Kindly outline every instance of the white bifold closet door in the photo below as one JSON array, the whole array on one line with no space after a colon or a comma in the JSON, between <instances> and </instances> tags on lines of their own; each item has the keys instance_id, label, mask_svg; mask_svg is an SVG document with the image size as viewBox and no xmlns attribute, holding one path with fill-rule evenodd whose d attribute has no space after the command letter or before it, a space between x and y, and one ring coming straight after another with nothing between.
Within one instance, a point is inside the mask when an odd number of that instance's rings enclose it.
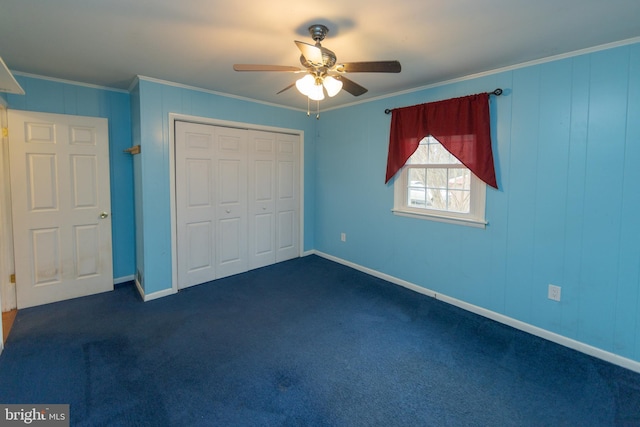
<instances>
[{"instance_id":1,"label":"white bifold closet door","mask_svg":"<svg viewBox=\"0 0 640 427\"><path fill-rule=\"evenodd\" d=\"M297 257L299 253L299 138L294 135L231 128L176 121L176 191L178 287L183 288Z\"/></svg>"},{"instance_id":2,"label":"white bifold closet door","mask_svg":"<svg viewBox=\"0 0 640 427\"><path fill-rule=\"evenodd\" d=\"M249 131L249 219L249 265L251 269L257 268L297 257L298 253L299 206L298 137L294 135L255 131Z\"/></svg>"}]
</instances>

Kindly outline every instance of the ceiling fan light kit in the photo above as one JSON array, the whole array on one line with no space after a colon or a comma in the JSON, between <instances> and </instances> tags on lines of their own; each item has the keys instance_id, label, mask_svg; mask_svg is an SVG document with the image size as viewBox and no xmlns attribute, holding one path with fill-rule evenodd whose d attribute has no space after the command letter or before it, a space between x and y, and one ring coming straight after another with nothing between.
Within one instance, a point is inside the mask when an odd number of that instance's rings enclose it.
<instances>
[{"instance_id":1,"label":"ceiling fan light kit","mask_svg":"<svg viewBox=\"0 0 640 427\"><path fill-rule=\"evenodd\" d=\"M343 84L340 80L329 75L324 78L323 84L329 96L332 97L336 95L341 91Z\"/></svg>"},{"instance_id":2,"label":"ceiling fan light kit","mask_svg":"<svg viewBox=\"0 0 640 427\"><path fill-rule=\"evenodd\" d=\"M296 81L296 86L299 91L304 95L315 101L319 101L324 99L324 93L322 87L322 81L321 79L310 74L306 74L305 76L300 79Z\"/></svg>"},{"instance_id":3,"label":"ceiling fan light kit","mask_svg":"<svg viewBox=\"0 0 640 427\"><path fill-rule=\"evenodd\" d=\"M324 90L329 97L334 97L343 89L354 96L360 96L368 90L344 76L345 73L361 72L398 73L402 70L400 64L397 60L389 61L380 61L345 63L338 63L334 52L321 46L321 41L323 41L329 31L327 27L321 24L314 24L308 28L310 34L316 45L313 45L299 41L294 41L301 53L300 61L304 69L289 66L269 65L236 64L232 67L237 71L264 71L307 72L304 76L295 82L295 86L301 94L307 96L309 100L318 101L325 99ZM279 92L283 92L294 86L291 84Z\"/></svg>"},{"instance_id":4,"label":"ceiling fan light kit","mask_svg":"<svg viewBox=\"0 0 640 427\"><path fill-rule=\"evenodd\" d=\"M307 74L296 82L296 87L300 93L308 97L312 100L318 101L324 99L324 95L323 86L326 91L328 96L332 97L338 94L342 88L343 84L340 80L329 75L323 77Z\"/></svg>"}]
</instances>

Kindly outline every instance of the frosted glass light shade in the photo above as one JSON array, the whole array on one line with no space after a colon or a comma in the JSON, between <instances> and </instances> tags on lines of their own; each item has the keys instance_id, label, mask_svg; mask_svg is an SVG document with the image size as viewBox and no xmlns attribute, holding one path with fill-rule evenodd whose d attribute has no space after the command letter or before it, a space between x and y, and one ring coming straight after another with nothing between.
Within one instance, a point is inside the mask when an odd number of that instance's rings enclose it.
<instances>
[{"instance_id":1,"label":"frosted glass light shade","mask_svg":"<svg viewBox=\"0 0 640 427\"><path fill-rule=\"evenodd\" d=\"M309 96L315 85L315 81L314 77L310 74L306 74L305 76L300 79L296 80L296 86L299 91L304 95Z\"/></svg>"},{"instance_id":2,"label":"frosted glass light shade","mask_svg":"<svg viewBox=\"0 0 640 427\"><path fill-rule=\"evenodd\" d=\"M338 80L331 76L326 76L324 79L323 83L328 95L332 97L338 94L342 88L343 84L342 81Z\"/></svg>"},{"instance_id":3,"label":"frosted glass light shade","mask_svg":"<svg viewBox=\"0 0 640 427\"><path fill-rule=\"evenodd\" d=\"M307 95L310 99L316 101L320 101L324 99L325 98L322 83L317 83L319 84L315 84Z\"/></svg>"}]
</instances>

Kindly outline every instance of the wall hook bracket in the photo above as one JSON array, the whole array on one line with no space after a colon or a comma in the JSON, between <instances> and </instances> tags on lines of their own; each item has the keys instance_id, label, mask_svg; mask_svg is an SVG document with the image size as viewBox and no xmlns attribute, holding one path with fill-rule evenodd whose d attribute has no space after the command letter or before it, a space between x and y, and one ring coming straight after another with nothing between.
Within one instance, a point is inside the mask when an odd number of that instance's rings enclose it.
<instances>
[{"instance_id":1,"label":"wall hook bracket","mask_svg":"<svg viewBox=\"0 0 640 427\"><path fill-rule=\"evenodd\" d=\"M123 150L123 152L128 153L132 155L139 154L141 153L141 147L140 145L136 145L134 146Z\"/></svg>"}]
</instances>

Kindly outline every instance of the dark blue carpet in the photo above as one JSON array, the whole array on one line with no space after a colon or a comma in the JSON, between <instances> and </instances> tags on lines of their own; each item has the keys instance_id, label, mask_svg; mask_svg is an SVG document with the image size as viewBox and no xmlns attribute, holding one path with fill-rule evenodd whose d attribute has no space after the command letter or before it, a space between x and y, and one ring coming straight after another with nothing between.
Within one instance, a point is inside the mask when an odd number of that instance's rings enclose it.
<instances>
[{"instance_id":1,"label":"dark blue carpet","mask_svg":"<svg viewBox=\"0 0 640 427\"><path fill-rule=\"evenodd\" d=\"M316 256L309 256L195 287L169 297L143 304L132 285L121 286L113 292L19 311L0 363L0 403L70 403L72 426L436 426L640 426L640 375L538 338Z\"/></svg>"}]
</instances>

